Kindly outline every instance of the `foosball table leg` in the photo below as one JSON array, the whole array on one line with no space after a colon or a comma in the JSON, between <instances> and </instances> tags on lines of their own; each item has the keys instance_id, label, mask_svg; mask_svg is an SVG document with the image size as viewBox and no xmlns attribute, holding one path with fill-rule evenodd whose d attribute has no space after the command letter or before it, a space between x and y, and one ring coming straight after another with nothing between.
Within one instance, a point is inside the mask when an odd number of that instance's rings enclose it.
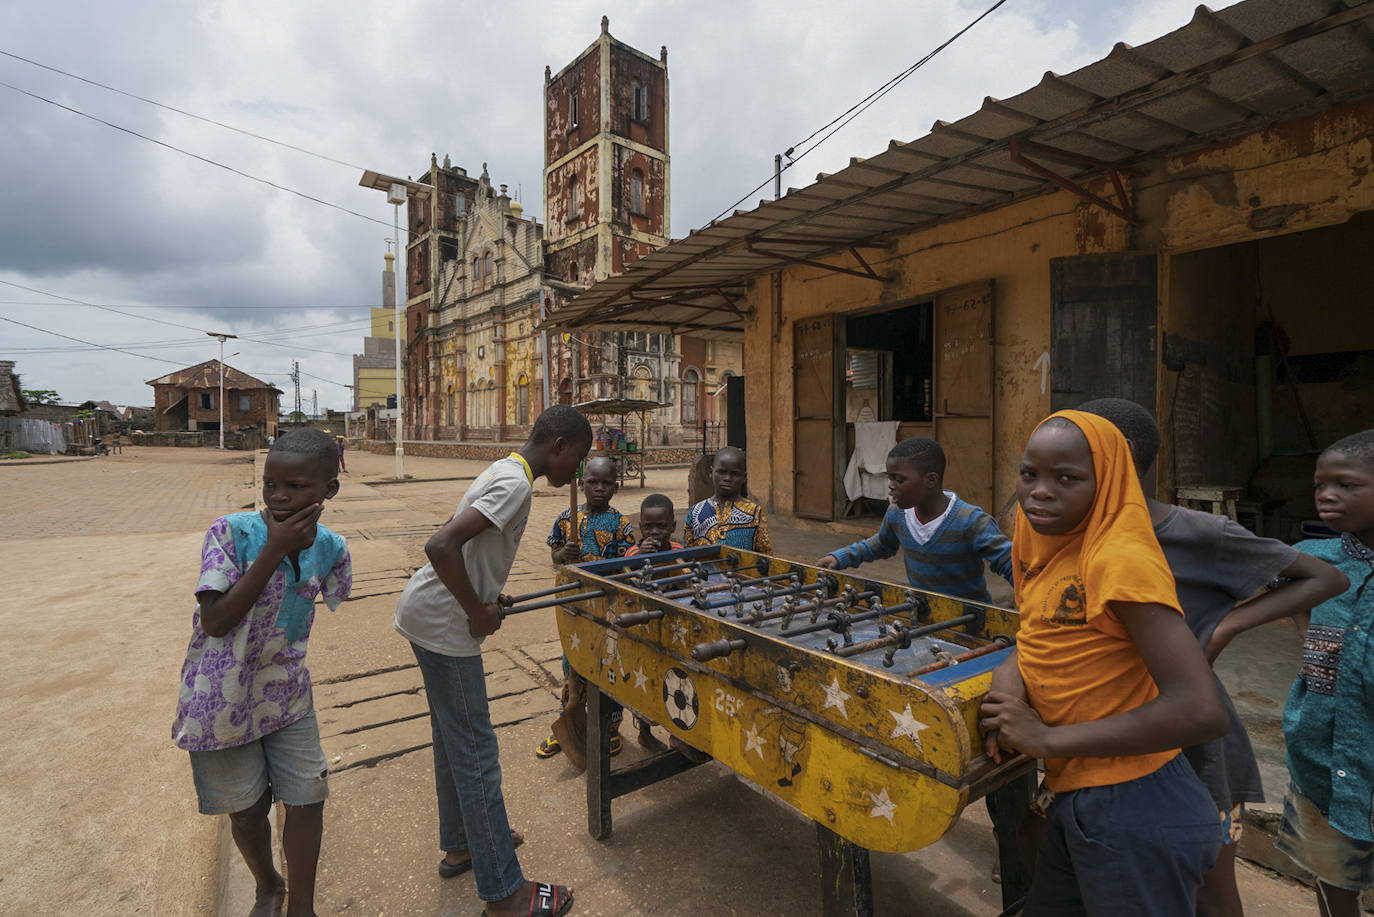
<instances>
[{"instance_id":1,"label":"foosball table leg","mask_svg":"<svg viewBox=\"0 0 1374 917\"><path fill-rule=\"evenodd\" d=\"M822 824L817 823L821 871L821 897L823 917L873 917L874 913L869 850L844 839Z\"/></svg>"},{"instance_id":2,"label":"foosball table leg","mask_svg":"<svg viewBox=\"0 0 1374 917\"><path fill-rule=\"evenodd\" d=\"M593 683L588 681L586 691L587 713L587 780L586 784L589 834L595 839L603 840L612 834L611 804L612 800L610 741L611 734L610 707L603 692Z\"/></svg>"},{"instance_id":3,"label":"foosball table leg","mask_svg":"<svg viewBox=\"0 0 1374 917\"><path fill-rule=\"evenodd\" d=\"M1037 786L1037 771L1032 761L1025 772L1012 778L994 791L994 805L997 815L995 831L999 852L1003 906L1006 910L1024 900L1030 889L1032 874L1022 852L1018 837L1022 821L1029 811Z\"/></svg>"}]
</instances>

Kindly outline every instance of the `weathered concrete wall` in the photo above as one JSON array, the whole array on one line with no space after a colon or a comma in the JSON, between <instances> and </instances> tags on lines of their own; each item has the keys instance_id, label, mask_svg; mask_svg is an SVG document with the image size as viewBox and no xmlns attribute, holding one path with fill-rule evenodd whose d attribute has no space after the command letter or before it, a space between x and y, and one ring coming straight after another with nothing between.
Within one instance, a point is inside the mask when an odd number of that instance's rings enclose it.
<instances>
[{"instance_id":1,"label":"weathered concrete wall","mask_svg":"<svg viewBox=\"0 0 1374 917\"><path fill-rule=\"evenodd\" d=\"M1082 253L1079 235L1081 202L1063 191L902 237L887 254L867 253L870 265L890 279L883 283L802 267L782 272L780 303L776 303L768 277L755 284L748 298L753 312L746 324L743 356L749 424L750 486L775 512L792 513L794 459L792 322L812 316L843 313L931 298L940 291L990 279L994 282L995 335L994 502L1000 507L1013 493L1015 464L1034 425L1049 412L1050 396L1035 361L1049 350L1049 258Z\"/></svg>"},{"instance_id":2,"label":"weathered concrete wall","mask_svg":"<svg viewBox=\"0 0 1374 917\"><path fill-rule=\"evenodd\" d=\"M405 446L406 454L436 457L474 459L495 461L508 455L523 444L523 440L509 440L502 442L418 442L406 441ZM647 466L688 465L699 455L695 447L664 447L651 447L644 451ZM350 442L350 447L385 455L394 454L395 444L389 441L358 440Z\"/></svg>"},{"instance_id":3,"label":"weathered concrete wall","mask_svg":"<svg viewBox=\"0 0 1374 917\"><path fill-rule=\"evenodd\" d=\"M992 279L995 305L994 503L1001 507L1013 497L1016 463L1028 434L1049 409L1050 397L1036 362L1050 347L1050 258L1129 249L1160 252L1160 334L1204 337L1230 367L1232 392L1222 400L1238 413L1247 405L1242 367L1253 358L1253 312L1241 318L1241 305L1255 285L1218 261L1214 277L1201 265L1180 264L1181 278L1171 283L1169 262L1172 255L1240 242L1286 247L1281 270L1262 284L1274 307L1294 310L1279 323L1303 328L1302 334L1341 338L1345 327L1371 328L1366 304L1370 278L1347 267L1370 240L1357 228L1342 247L1287 234L1342 223L1358 212L1374 209L1374 174L1370 173L1374 102L1368 100L1201 150L1138 165L1127 179L1141 225L1135 228L1062 190L903 236L887 252L869 261L888 278L881 283L799 266L756 281L750 293L744 348L752 487L779 513L793 510L793 469L792 324L799 319L898 304L969 283ZM1170 430L1177 375L1161 366L1157 411L1163 430ZM1225 444L1234 454L1220 459L1214 471L1225 474L1245 447ZM1253 442L1253 430L1235 416L1233 436ZM1324 317L1320 323L1309 318L1318 302ZM1278 263L1271 247L1259 262ZM1341 348L1374 346L1362 338ZM1308 347L1335 346L1315 340ZM1227 292L1209 296L1220 284Z\"/></svg>"}]
</instances>

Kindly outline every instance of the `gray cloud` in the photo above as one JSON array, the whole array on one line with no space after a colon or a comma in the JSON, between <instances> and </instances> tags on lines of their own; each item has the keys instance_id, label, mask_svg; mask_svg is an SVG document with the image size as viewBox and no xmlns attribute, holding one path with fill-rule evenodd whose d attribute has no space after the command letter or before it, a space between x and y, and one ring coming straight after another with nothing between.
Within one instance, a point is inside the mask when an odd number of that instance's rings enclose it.
<instances>
[{"instance_id":1,"label":"gray cloud","mask_svg":"<svg viewBox=\"0 0 1374 917\"><path fill-rule=\"evenodd\" d=\"M949 0L778 4L589 2L425 5L249 2L108 4L82 0L14 0L0 8L0 47L195 112L380 171L418 176L434 151L477 174L486 161L494 181L520 189L527 214L541 214L543 66L562 67L596 38L602 13L610 14L612 35L650 54L669 46L673 234L686 235L769 175L773 154L795 142L961 27L986 6ZM0 88L0 171L0 277L93 302L182 306L174 310L129 310L203 328L270 337L297 350L241 342L232 364L250 372L284 372L294 356L310 374L350 382L349 354L362 345L356 328L292 340L294 328L367 317L365 310L338 307L378 301L383 238L391 228L300 200ZM1114 39L1141 41L1186 23L1193 7L1175 0L1136 0L1105 6L1088 0L1012 1L804 162L785 181L797 187L900 139L920 137L936 118L955 119L975 109L985 95L1011 95L1036 83L1044 70L1068 71L1106 53ZM0 78L224 163L390 223L391 211L380 194L357 187L358 171L243 137L0 57ZM27 386L58 389L66 398L147 402L152 391L142 384L170 367L124 354L34 353L29 348L74 345L0 322L0 356L17 358ZM81 308L0 305L0 315L91 340L116 343L193 339L197 334ZM215 343L149 352L190 364L216 355ZM324 405L345 405L347 391L313 381ZM38 298L0 286L0 301Z\"/></svg>"}]
</instances>

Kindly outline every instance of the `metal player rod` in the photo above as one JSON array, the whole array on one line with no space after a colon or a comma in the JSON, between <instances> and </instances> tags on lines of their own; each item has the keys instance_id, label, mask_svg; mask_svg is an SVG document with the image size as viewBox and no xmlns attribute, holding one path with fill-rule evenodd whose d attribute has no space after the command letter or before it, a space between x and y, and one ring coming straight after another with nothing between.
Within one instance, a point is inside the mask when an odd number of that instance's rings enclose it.
<instances>
[{"instance_id":1,"label":"metal player rod","mask_svg":"<svg viewBox=\"0 0 1374 917\"><path fill-rule=\"evenodd\" d=\"M889 607L879 606L870 610L855 614L839 613L832 613L828 620L783 631L782 635L789 639L827 630L838 632L845 627L884 616L903 613L912 607L912 603L903 603ZM861 593L859 599L866 595L872 595L876 593Z\"/></svg>"},{"instance_id":2,"label":"metal player rod","mask_svg":"<svg viewBox=\"0 0 1374 917\"><path fill-rule=\"evenodd\" d=\"M959 655L937 661L907 673L905 677L912 678L957 665L1015 645L1016 639L1007 635L998 635L992 642L987 645Z\"/></svg>"},{"instance_id":3,"label":"metal player rod","mask_svg":"<svg viewBox=\"0 0 1374 917\"><path fill-rule=\"evenodd\" d=\"M501 613L503 618L508 616L546 608L605 597L606 593L603 589L570 595L562 596L515 607L504 607Z\"/></svg>"},{"instance_id":4,"label":"metal player rod","mask_svg":"<svg viewBox=\"0 0 1374 917\"><path fill-rule=\"evenodd\" d=\"M572 582L547 589L515 596L502 596L499 603L506 606L512 606L524 602L530 601L548 596L583 588L583 584L579 582Z\"/></svg>"},{"instance_id":5,"label":"metal player rod","mask_svg":"<svg viewBox=\"0 0 1374 917\"><path fill-rule=\"evenodd\" d=\"M747 601L770 601L777 598L781 598L791 595L817 591L827 589L827 583L818 582L773 592L766 592L763 596L748 599L731 597L724 600L696 606L702 610L712 610L738 604Z\"/></svg>"},{"instance_id":6,"label":"metal player rod","mask_svg":"<svg viewBox=\"0 0 1374 917\"><path fill-rule=\"evenodd\" d=\"M704 561L685 566L694 567L693 572L676 576L653 580L651 586L660 587L696 580L704 580L711 575L718 573L723 575L727 575L723 569L707 570L708 563L722 563L722 561L712 562ZM682 594L691 594L693 590L685 590ZM726 564L732 570L734 565ZM670 593L664 597L670 597Z\"/></svg>"},{"instance_id":7,"label":"metal player rod","mask_svg":"<svg viewBox=\"0 0 1374 917\"><path fill-rule=\"evenodd\" d=\"M759 584L768 583L786 579L794 575L789 572L745 581L716 583L708 585L703 589L706 593L730 590L737 585L742 588L759 588ZM673 599L696 595L697 589L682 589L662 594L664 598Z\"/></svg>"},{"instance_id":8,"label":"metal player rod","mask_svg":"<svg viewBox=\"0 0 1374 917\"><path fill-rule=\"evenodd\" d=\"M955 618L903 630L898 634L894 634L847 646L836 648L833 654L846 658L866 652L886 647L903 639L908 640L924 636L976 621L978 616L974 614L966 614Z\"/></svg>"},{"instance_id":9,"label":"metal player rod","mask_svg":"<svg viewBox=\"0 0 1374 917\"><path fill-rule=\"evenodd\" d=\"M656 574L672 570L690 568L696 562L692 561L678 561L657 566L646 564L609 575L607 578L618 581L622 581L640 576L647 570L652 574Z\"/></svg>"},{"instance_id":10,"label":"metal player rod","mask_svg":"<svg viewBox=\"0 0 1374 917\"><path fill-rule=\"evenodd\" d=\"M810 613L813 609L818 612L838 605L843 602L851 601L851 597L839 596L818 601L820 605L799 606L790 610L785 607L781 609L757 612L746 616L748 623L753 626L757 626L763 623L786 617ZM864 592L852 597L852 601L864 601L879 594L875 592ZM790 635L795 632L783 628L783 632ZM762 600L747 600L752 602Z\"/></svg>"}]
</instances>

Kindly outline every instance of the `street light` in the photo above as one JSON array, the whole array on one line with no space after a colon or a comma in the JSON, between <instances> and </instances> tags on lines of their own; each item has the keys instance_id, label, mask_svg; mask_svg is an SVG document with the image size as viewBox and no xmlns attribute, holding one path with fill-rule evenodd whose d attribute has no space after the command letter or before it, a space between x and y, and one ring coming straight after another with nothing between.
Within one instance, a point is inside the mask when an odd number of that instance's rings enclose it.
<instances>
[{"instance_id":1,"label":"street light","mask_svg":"<svg viewBox=\"0 0 1374 917\"><path fill-rule=\"evenodd\" d=\"M397 243L398 253L401 248L399 232L399 207L407 201L408 193L422 199L428 198L435 187L431 185L391 176L365 169L359 185L363 187L386 192L388 203L393 204L393 230ZM401 309L402 295L395 298L394 315L396 377L396 416L395 478L404 479L404 451L403 442L404 420L402 352L403 331Z\"/></svg>"},{"instance_id":2,"label":"street light","mask_svg":"<svg viewBox=\"0 0 1374 917\"><path fill-rule=\"evenodd\" d=\"M224 343L226 339L237 339L236 335L225 333L216 333L206 332L207 336L218 338L220 346L219 369L219 449L224 450Z\"/></svg>"}]
</instances>

